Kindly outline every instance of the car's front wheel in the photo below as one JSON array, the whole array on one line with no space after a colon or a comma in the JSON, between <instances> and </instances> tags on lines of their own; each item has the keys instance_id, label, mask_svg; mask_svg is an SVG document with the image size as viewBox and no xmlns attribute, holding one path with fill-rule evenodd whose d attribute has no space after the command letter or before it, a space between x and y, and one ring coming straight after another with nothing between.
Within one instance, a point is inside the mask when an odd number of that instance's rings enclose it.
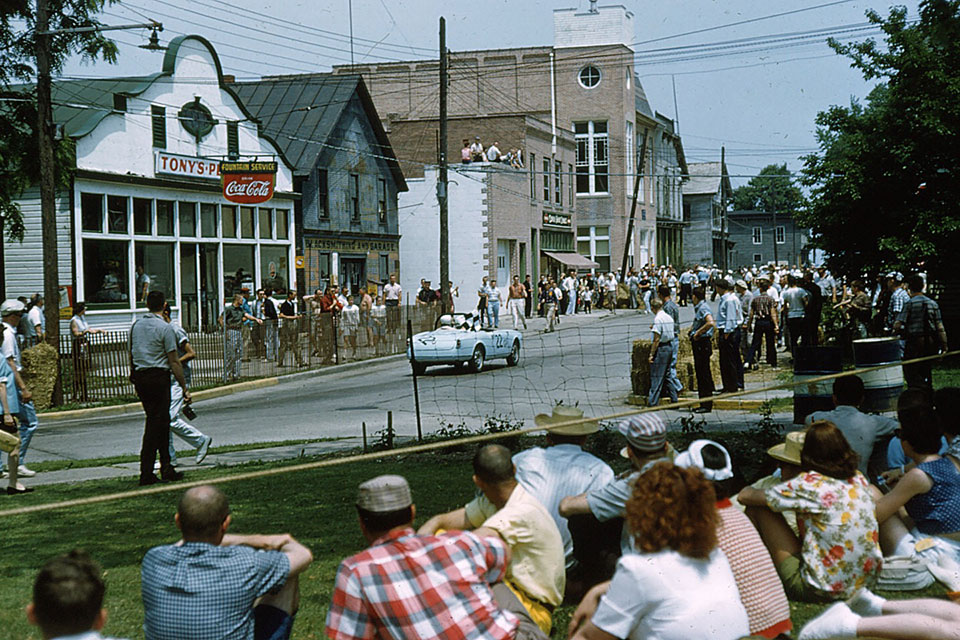
<instances>
[{"instance_id":1,"label":"car's front wheel","mask_svg":"<svg viewBox=\"0 0 960 640\"><path fill-rule=\"evenodd\" d=\"M512 348L510 353L506 359L508 366L515 366L519 364L520 358L520 351L521 349L519 341L514 341Z\"/></svg>"},{"instance_id":2,"label":"car's front wheel","mask_svg":"<svg viewBox=\"0 0 960 640\"><path fill-rule=\"evenodd\" d=\"M478 344L473 351L469 364L471 370L475 372L479 372L482 370L485 360L485 352L483 346Z\"/></svg>"}]
</instances>

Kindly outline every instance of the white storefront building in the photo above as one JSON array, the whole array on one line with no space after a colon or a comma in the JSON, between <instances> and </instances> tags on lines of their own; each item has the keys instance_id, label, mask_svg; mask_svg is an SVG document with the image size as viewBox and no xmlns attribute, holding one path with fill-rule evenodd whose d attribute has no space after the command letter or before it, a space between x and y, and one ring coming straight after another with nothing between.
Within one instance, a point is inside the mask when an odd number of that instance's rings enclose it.
<instances>
[{"instance_id":1,"label":"white storefront building","mask_svg":"<svg viewBox=\"0 0 960 640\"><path fill-rule=\"evenodd\" d=\"M144 307L144 291L162 289L187 330L213 327L228 297L242 288L268 287L279 290L295 285L294 189L290 165L274 142L260 135L256 123L224 81L218 57L211 44L199 36L182 36L170 42L161 71L152 76L54 83L55 121L76 144L76 168L69 185L58 193L57 212L60 284L73 301L85 301L90 326L119 329L128 327ZM26 229L23 243L5 243L5 282L8 295L27 295L43 289L39 192L31 188L20 201ZM237 204L224 198L219 175L220 161L232 159L277 163L273 198L261 204Z\"/></svg>"}]
</instances>

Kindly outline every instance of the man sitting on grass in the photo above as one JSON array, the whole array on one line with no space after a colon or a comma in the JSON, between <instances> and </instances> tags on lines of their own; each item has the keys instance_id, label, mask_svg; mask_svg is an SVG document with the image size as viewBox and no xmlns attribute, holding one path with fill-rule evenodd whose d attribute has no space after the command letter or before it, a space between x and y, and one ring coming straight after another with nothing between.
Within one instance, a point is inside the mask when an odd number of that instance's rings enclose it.
<instances>
[{"instance_id":1,"label":"man sitting on grass","mask_svg":"<svg viewBox=\"0 0 960 640\"><path fill-rule=\"evenodd\" d=\"M75 550L50 560L44 564L34 582L32 602L26 606L26 614L30 623L39 627L45 640L71 638L75 640L101 640L100 631L107 621L107 611L102 607L105 590L101 569L84 550Z\"/></svg>"},{"instance_id":2,"label":"man sitting on grass","mask_svg":"<svg viewBox=\"0 0 960 640\"><path fill-rule=\"evenodd\" d=\"M473 460L473 482L483 493L464 507L429 519L418 531L421 535L431 535L441 529L472 530L498 536L510 547L512 559L507 570L505 582L527 609L531 617L545 633L549 633L552 626L552 611L562 602L565 585L565 563L562 537L547 509L517 483L509 449L500 445L488 445L479 449Z\"/></svg>"},{"instance_id":3,"label":"man sitting on grass","mask_svg":"<svg viewBox=\"0 0 960 640\"><path fill-rule=\"evenodd\" d=\"M416 511L408 484L402 476L383 475L360 484L357 506L360 528L371 547L341 562L337 573L332 601L326 620L326 635L335 640L379 638L401 640L412 638L458 638L473 640L547 640L545 636L510 589L502 582L510 560L510 548L491 530L468 532L447 532L437 535L416 535L412 527Z\"/></svg>"},{"instance_id":4,"label":"man sitting on grass","mask_svg":"<svg viewBox=\"0 0 960 640\"><path fill-rule=\"evenodd\" d=\"M204 640L210 638L227 638L241 640L281 640L289 638L299 601L298 576L313 560L311 552L288 534L266 535L234 535L225 533L232 522L227 497L213 486L198 486L185 491L178 505L175 522L184 537L176 544L155 547L147 552L142 563L141 587L145 613L144 630L147 640Z\"/></svg>"}]
</instances>

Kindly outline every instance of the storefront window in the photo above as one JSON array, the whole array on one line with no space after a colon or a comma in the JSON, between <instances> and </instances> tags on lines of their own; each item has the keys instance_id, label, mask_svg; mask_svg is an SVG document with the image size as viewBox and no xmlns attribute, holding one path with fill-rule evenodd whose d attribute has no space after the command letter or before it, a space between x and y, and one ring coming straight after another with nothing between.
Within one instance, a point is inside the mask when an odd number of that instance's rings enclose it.
<instances>
[{"instance_id":1,"label":"storefront window","mask_svg":"<svg viewBox=\"0 0 960 640\"><path fill-rule=\"evenodd\" d=\"M241 238L250 239L255 238L255 209L252 207L240 207Z\"/></svg>"},{"instance_id":2,"label":"storefront window","mask_svg":"<svg viewBox=\"0 0 960 640\"><path fill-rule=\"evenodd\" d=\"M83 246L84 300L91 304L100 304L107 306L126 307L129 303L128 260L128 242L85 239Z\"/></svg>"},{"instance_id":3,"label":"storefront window","mask_svg":"<svg viewBox=\"0 0 960 640\"><path fill-rule=\"evenodd\" d=\"M260 282L261 288L277 290L286 289L289 283L288 254L286 246L260 246L260 255L261 275Z\"/></svg>"},{"instance_id":4,"label":"storefront window","mask_svg":"<svg viewBox=\"0 0 960 640\"><path fill-rule=\"evenodd\" d=\"M265 239L269 239L273 237L273 213L271 209L267 208L261 208L258 210L259 222L259 237Z\"/></svg>"},{"instance_id":5,"label":"storefront window","mask_svg":"<svg viewBox=\"0 0 960 640\"><path fill-rule=\"evenodd\" d=\"M185 236L192 237L196 236L196 203L186 202L178 202L179 224L179 232L181 236Z\"/></svg>"},{"instance_id":6,"label":"storefront window","mask_svg":"<svg viewBox=\"0 0 960 640\"><path fill-rule=\"evenodd\" d=\"M276 211L276 227L277 231L276 238L279 240L284 240L288 239L288 210L278 209Z\"/></svg>"},{"instance_id":7,"label":"storefront window","mask_svg":"<svg viewBox=\"0 0 960 640\"><path fill-rule=\"evenodd\" d=\"M222 234L224 238L237 238L236 206L221 206L222 228Z\"/></svg>"},{"instance_id":8,"label":"storefront window","mask_svg":"<svg viewBox=\"0 0 960 640\"><path fill-rule=\"evenodd\" d=\"M201 233L203 237L216 237L218 224L217 219L217 205L213 204L203 203L200 205L201 219Z\"/></svg>"},{"instance_id":9,"label":"storefront window","mask_svg":"<svg viewBox=\"0 0 960 640\"><path fill-rule=\"evenodd\" d=\"M133 203L134 233L140 235L152 235L152 202L148 200L136 198Z\"/></svg>"},{"instance_id":10,"label":"storefront window","mask_svg":"<svg viewBox=\"0 0 960 640\"><path fill-rule=\"evenodd\" d=\"M223 271L225 296L229 298L235 293L239 292L241 288L247 287L252 293L255 289L254 278L254 246L248 245L223 245Z\"/></svg>"},{"instance_id":11,"label":"storefront window","mask_svg":"<svg viewBox=\"0 0 960 640\"><path fill-rule=\"evenodd\" d=\"M174 232L174 202L165 200L156 200L157 218L157 234L163 236L173 236Z\"/></svg>"},{"instance_id":12,"label":"storefront window","mask_svg":"<svg viewBox=\"0 0 960 640\"><path fill-rule=\"evenodd\" d=\"M81 222L83 231L95 232L100 233L103 229L103 195L97 194L81 193Z\"/></svg>"},{"instance_id":13,"label":"storefront window","mask_svg":"<svg viewBox=\"0 0 960 640\"><path fill-rule=\"evenodd\" d=\"M113 233L127 233L128 227L128 198L119 196L108 196L107 200L108 204L108 232Z\"/></svg>"},{"instance_id":14,"label":"storefront window","mask_svg":"<svg viewBox=\"0 0 960 640\"><path fill-rule=\"evenodd\" d=\"M145 294L151 291L162 291L168 300L175 300L173 249L173 244L135 242L135 261L136 279L135 284L137 305L143 304L145 300Z\"/></svg>"}]
</instances>

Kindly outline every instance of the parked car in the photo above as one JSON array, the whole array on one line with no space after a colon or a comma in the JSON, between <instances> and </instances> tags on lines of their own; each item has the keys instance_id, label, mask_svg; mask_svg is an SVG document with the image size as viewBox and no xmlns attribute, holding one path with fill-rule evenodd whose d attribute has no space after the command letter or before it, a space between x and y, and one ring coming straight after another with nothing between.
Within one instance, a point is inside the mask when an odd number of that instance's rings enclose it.
<instances>
[{"instance_id":1,"label":"parked car","mask_svg":"<svg viewBox=\"0 0 960 640\"><path fill-rule=\"evenodd\" d=\"M480 327L477 319L470 314L446 314L437 319L435 330L415 334L412 338L412 343L408 345L407 354L415 372L420 376L428 366L446 364L461 367L465 366L475 372L480 372L487 360L504 358L509 366L517 366L520 361L522 346L522 334L514 329L496 329Z\"/></svg>"}]
</instances>

